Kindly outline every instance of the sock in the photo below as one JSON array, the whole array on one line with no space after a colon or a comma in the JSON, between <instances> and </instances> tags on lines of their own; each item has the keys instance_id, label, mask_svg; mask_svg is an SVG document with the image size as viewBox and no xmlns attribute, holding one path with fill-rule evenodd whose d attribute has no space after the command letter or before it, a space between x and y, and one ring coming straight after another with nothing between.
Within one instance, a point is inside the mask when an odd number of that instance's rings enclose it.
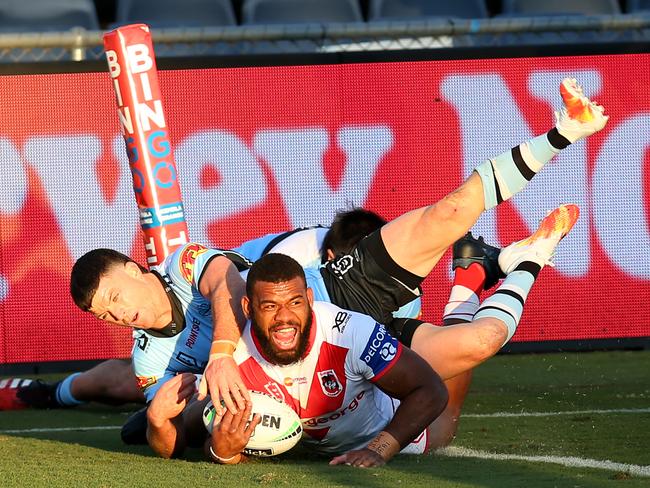
<instances>
[{"instance_id":1,"label":"sock","mask_svg":"<svg viewBox=\"0 0 650 488\"><path fill-rule=\"evenodd\" d=\"M71 391L71 386L73 379L81 373L75 373L70 375L60 382L56 389L55 396L57 402L62 406L75 406L83 404L88 402L77 400L73 395Z\"/></svg>"},{"instance_id":2,"label":"sock","mask_svg":"<svg viewBox=\"0 0 650 488\"><path fill-rule=\"evenodd\" d=\"M508 274L502 283L497 289L494 294L484 301L480 306L474 317L475 320L485 317L496 318L504 322L508 330L508 336L504 343L507 343L515 333L522 314L525 301L542 266L529 261L524 261L517 266L512 272Z\"/></svg>"},{"instance_id":3,"label":"sock","mask_svg":"<svg viewBox=\"0 0 650 488\"><path fill-rule=\"evenodd\" d=\"M481 163L475 170L482 179L484 192L485 210L489 209L508 199L521 190L545 164L563 149L569 145L570 141L560 134L554 127L552 130L520 145L494 158Z\"/></svg>"},{"instance_id":4,"label":"sock","mask_svg":"<svg viewBox=\"0 0 650 488\"><path fill-rule=\"evenodd\" d=\"M458 266L454 271L454 279L448 302L444 308L443 317L443 325L451 325L461 323L466 323L472 321L475 314L479 307L479 297L485 283L486 275L484 268L478 263L473 263L466 269Z\"/></svg>"}]
</instances>

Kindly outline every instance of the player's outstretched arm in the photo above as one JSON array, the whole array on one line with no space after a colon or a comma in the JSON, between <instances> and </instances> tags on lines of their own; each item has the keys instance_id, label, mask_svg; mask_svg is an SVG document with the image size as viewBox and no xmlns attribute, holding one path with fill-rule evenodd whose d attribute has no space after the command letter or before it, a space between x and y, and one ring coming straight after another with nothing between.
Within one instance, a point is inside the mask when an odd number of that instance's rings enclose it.
<instances>
[{"instance_id":1,"label":"player's outstretched arm","mask_svg":"<svg viewBox=\"0 0 650 488\"><path fill-rule=\"evenodd\" d=\"M425 361L409 349L403 348L400 357L391 369L376 382L376 386L389 395L402 401L388 425L363 449L348 452L331 460L331 465L344 464L360 467L371 467L383 465L427 428L430 423L444 410L448 399L447 391L441 379Z\"/></svg>"},{"instance_id":2,"label":"player's outstretched arm","mask_svg":"<svg viewBox=\"0 0 650 488\"><path fill-rule=\"evenodd\" d=\"M210 300L212 308L213 330L213 341L208 362L199 389L199 399L205 398L208 393L215 399L222 398L227 408L234 414L245 408L246 402L250 402L250 396L232 356L246 320L240 305L245 291L245 283L234 264L228 258L220 256L211 260L200 279L199 290L202 295ZM215 400L216 416L222 415L220 402Z\"/></svg>"},{"instance_id":3,"label":"player's outstretched arm","mask_svg":"<svg viewBox=\"0 0 650 488\"><path fill-rule=\"evenodd\" d=\"M178 457L182 453L186 445L185 432L182 415L183 411L196 390L195 384L196 378L193 374L184 373L174 377L163 384L154 397L147 411L148 426L147 431L147 439L151 448L160 456L164 458Z\"/></svg>"}]
</instances>

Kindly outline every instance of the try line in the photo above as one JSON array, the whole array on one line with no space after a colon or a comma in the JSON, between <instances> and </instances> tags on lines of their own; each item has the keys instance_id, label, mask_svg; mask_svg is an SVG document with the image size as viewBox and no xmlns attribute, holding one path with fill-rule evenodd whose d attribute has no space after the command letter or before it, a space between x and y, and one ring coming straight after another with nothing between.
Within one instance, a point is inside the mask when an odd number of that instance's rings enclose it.
<instances>
[{"instance_id":1,"label":"try line","mask_svg":"<svg viewBox=\"0 0 650 488\"><path fill-rule=\"evenodd\" d=\"M610 409L608 410L600 409L568 411L550 412L501 412L482 414L462 414L463 417L470 418L485 418L518 417L544 417L549 416L572 415L599 414L635 413L650 413L650 408L641 408L637 409Z\"/></svg>"},{"instance_id":2,"label":"try line","mask_svg":"<svg viewBox=\"0 0 650 488\"><path fill-rule=\"evenodd\" d=\"M634 409L586 410L550 412L501 412L482 414L463 414L463 417L470 418L532 417L538 417L564 415L606 414L625 413L650 413L650 408ZM77 427L43 428L0 430L0 434L10 434L58 432L73 431L113 430L121 429L121 426L79 426Z\"/></svg>"}]
</instances>

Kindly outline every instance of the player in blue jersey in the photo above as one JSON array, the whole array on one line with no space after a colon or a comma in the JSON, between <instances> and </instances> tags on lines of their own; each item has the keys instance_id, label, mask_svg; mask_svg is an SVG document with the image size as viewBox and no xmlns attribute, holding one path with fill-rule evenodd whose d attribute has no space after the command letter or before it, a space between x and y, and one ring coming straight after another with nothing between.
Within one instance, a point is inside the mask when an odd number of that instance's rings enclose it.
<instances>
[{"instance_id":1,"label":"player in blue jersey","mask_svg":"<svg viewBox=\"0 0 650 488\"><path fill-rule=\"evenodd\" d=\"M40 380L32 381L5 381L0 389L0 410L27 408L51 408L72 407L93 401L114 405L146 402L141 389L146 386L146 379L136 380L130 360L116 360L105 361L87 371L75 373L56 383L47 383ZM317 226L268 235L244 243L236 250L252 261L270 252L289 254L305 267L315 267L338 255L345 254L363 237L387 222L378 215L365 209L353 208L338 213L330 227ZM126 443L142 442L141 425L136 421L131 427L128 423L122 433ZM417 299L401 308L395 315L401 317L417 317L420 312L420 300ZM140 332L134 332L135 346L142 345L145 340Z\"/></svg>"}]
</instances>

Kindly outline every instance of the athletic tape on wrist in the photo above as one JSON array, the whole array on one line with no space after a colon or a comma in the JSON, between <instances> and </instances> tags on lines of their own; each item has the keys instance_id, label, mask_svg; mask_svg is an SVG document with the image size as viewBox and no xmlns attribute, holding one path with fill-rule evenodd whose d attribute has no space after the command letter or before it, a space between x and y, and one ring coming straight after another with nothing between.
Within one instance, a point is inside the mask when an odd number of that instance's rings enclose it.
<instances>
[{"instance_id":1,"label":"athletic tape on wrist","mask_svg":"<svg viewBox=\"0 0 650 488\"><path fill-rule=\"evenodd\" d=\"M368 444L367 449L374 451L382 457L386 462L401 450L399 442L389 433L385 431L382 431Z\"/></svg>"},{"instance_id":2,"label":"athletic tape on wrist","mask_svg":"<svg viewBox=\"0 0 650 488\"><path fill-rule=\"evenodd\" d=\"M209 446L209 451L210 455L214 461L220 464L237 464L239 461L241 457L241 453L236 453L236 454L232 456L227 458L223 458L219 456L213 451L212 446ZM237 458L236 462L231 462L236 459Z\"/></svg>"}]
</instances>

